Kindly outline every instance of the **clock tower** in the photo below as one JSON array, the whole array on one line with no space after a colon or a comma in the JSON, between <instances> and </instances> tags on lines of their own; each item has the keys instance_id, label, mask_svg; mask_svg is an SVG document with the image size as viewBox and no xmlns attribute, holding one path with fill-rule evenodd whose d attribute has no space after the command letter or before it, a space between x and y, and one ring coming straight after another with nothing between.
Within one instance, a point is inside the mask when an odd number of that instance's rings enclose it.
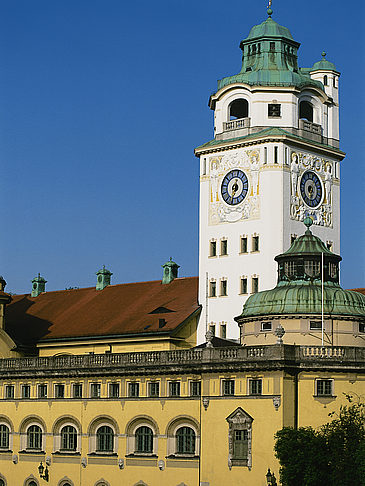
<instances>
[{"instance_id":1,"label":"clock tower","mask_svg":"<svg viewBox=\"0 0 365 486\"><path fill-rule=\"evenodd\" d=\"M277 279L274 257L286 251L297 236L301 234L302 222L309 215L313 221L313 232L323 240L332 251L340 253L340 162L345 154L339 150L339 105L338 101L339 73L331 62L326 60L326 54L310 68L299 68L297 58L300 44L294 40L289 30L271 19L273 12L269 7L267 20L251 29L247 38L241 41L242 67L240 73L218 80L218 90L210 97L209 106L214 112L214 139L196 148L195 153L200 160L200 238L199 261L199 300L203 308L198 330L198 341L202 343L208 330L223 338L238 339L239 330L233 318L241 313L246 298L253 293L274 287Z\"/></svg>"}]
</instances>

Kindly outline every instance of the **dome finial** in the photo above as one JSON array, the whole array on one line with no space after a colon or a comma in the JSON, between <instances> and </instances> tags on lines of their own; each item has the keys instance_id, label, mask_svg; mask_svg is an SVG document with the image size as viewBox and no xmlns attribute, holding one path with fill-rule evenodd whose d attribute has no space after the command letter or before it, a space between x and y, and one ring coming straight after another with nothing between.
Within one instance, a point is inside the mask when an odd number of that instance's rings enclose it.
<instances>
[{"instance_id":1,"label":"dome finial","mask_svg":"<svg viewBox=\"0 0 365 486\"><path fill-rule=\"evenodd\" d=\"M309 228L313 225L313 219L309 216L307 216L304 220L303 222L307 228L307 230L306 232L312 233L311 232Z\"/></svg>"},{"instance_id":2,"label":"dome finial","mask_svg":"<svg viewBox=\"0 0 365 486\"><path fill-rule=\"evenodd\" d=\"M322 54L321 54L323 58L323 60L325 60L326 54L326 52L324 51L322 51Z\"/></svg>"},{"instance_id":3,"label":"dome finial","mask_svg":"<svg viewBox=\"0 0 365 486\"><path fill-rule=\"evenodd\" d=\"M269 0L267 11L267 13L270 19L271 17L272 13L273 15L273 10L271 9L272 1L273 0Z\"/></svg>"}]
</instances>

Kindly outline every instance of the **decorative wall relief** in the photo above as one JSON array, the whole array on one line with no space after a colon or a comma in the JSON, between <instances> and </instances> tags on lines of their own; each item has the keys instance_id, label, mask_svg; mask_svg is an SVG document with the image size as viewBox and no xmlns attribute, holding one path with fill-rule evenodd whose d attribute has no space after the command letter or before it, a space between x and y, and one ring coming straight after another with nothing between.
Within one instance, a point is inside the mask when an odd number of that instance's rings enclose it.
<instances>
[{"instance_id":1,"label":"decorative wall relief","mask_svg":"<svg viewBox=\"0 0 365 486\"><path fill-rule=\"evenodd\" d=\"M213 225L228 222L234 222L246 219L254 219L260 217L259 178L261 165L260 160L260 152L257 150L233 151L226 155L211 157L209 161L210 196L209 207L209 223Z\"/></svg>"},{"instance_id":2,"label":"decorative wall relief","mask_svg":"<svg viewBox=\"0 0 365 486\"><path fill-rule=\"evenodd\" d=\"M307 153L292 152L290 169L291 171L291 184L290 189L291 193L290 208L290 214L292 219L302 221L308 216L312 217L314 224L322 226L332 227L332 195L333 173L333 162L324 159Z\"/></svg>"}]
</instances>

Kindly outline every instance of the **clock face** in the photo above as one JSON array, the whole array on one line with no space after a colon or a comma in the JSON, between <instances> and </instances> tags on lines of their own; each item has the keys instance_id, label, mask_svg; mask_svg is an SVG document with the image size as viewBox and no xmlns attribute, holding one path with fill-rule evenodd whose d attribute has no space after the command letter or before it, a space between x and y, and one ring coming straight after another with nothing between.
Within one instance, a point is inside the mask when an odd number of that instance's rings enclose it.
<instances>
[{"instance_id":1,"label":"clock face","mask_svg":"<svg viewBox=\"0 0 365 486\"><path fill-rule=\"evenodd\" d=\"M313 171L307 171L303 173L300 183L300 192L304 202L308 207L315 208L319 206L322 200L323 193L322 184L318 176Z\"/></svg>"},{"instance_id":2,"label":"clock face","mask_svg":"<svg viewBox=\"0 0 365 486\"><path fill-rule=\"evenodd\" d=\"M236 205L241 203L245 198L247 194L248 190L248 180L246 175L242 170L235 169L227 173L224 178L221 185L221 194L223 199L227 204L232 205Z\"/></svg>"}]
</instances>

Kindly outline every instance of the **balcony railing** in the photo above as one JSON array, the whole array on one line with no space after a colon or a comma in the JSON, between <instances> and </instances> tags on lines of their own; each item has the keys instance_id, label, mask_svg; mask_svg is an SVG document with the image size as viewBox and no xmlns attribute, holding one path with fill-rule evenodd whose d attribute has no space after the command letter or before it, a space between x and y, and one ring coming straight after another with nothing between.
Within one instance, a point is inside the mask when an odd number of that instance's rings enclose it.
<instances>
[{"instance_id":1,"label":"balcony railing","mask_svg":"<svg viewBox=\"0 0 365 486\"><path fill-rule=\"evenodd\" d=\"M299 129L307 131L318 135L322 135L322 126L306 120L302 119L300 119L299 122Z\"/></svg>"},{"instance_id":2,"label":"balcony railing","mask_svg":"<svg viewBox=\"0 0 365 486\"><path fill-rule=\"evenodd\" d=\"M251 118L247 117L245 118L237 119L226 122L223 122L223 130L226 131L235 130L243 128L249 128L250 126L250 119Z\"/></svg>"},{"instance_id":3,"label":"balcony railing","mask_svg":"<svg viewBox=\"0 0 365 486\"><path fill-rule=\"evenodd\" d=\"M311 362L322 363L334 362L341 363L348 362L355 363L359 366L365 364L365 348L359 347L319 346L268 345L266 346L248 346L224 348L211 348L165 351L125 353L117 353L74 355L69 355L45 357L9 358L0 359L0 373L24 372L29 374L48 372L63 372L67 370L81 372L87 372L95 374L114 369L125 372L137 372L144 369L159 366L163 367L170 366L193 366L198 370L199 365L223 366L235 363L247 364L257 362L280 361L284 363L290 361L291 365L310 365Z\"/></svg>"}]
</instances>

